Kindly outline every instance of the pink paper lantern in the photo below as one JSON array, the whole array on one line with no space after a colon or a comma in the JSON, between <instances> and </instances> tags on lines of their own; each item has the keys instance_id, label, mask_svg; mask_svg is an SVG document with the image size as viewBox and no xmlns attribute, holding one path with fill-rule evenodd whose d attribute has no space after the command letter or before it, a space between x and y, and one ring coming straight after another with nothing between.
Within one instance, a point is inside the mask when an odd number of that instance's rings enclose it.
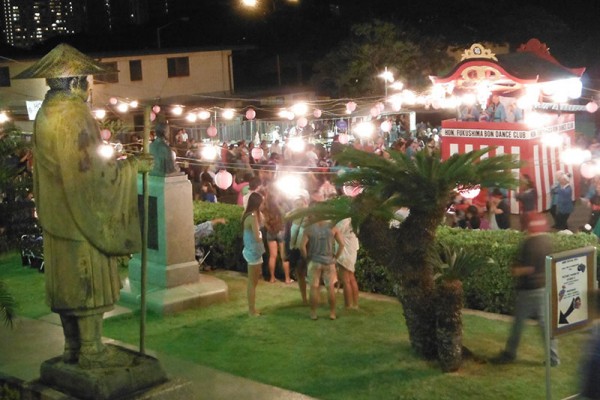
<instances>
[{"instance_id":1,"label":"pink paper lantern","mask_svg":"<svg viewBox=\"0 0 600 400\"><path fill-rule=\"evenodd\" d=\"M377 104L376 102L376 106L380 113L384 111L385 107L385 106L382 102L378 102Z\"/></svg>"},{"instance_id":2,"label":"pink paper lantern","mask_svg":"<svg viewBox=\"0 0 600 400\"><path fill-rule=\"evenodd\" d=\"M263 149L259 147L254 147L252 150L251 154L252 156L255 160L259 160L263 157L264 153Z\"/></svg>"},{"instance_id":3,"label":"pink paper lantern","mask_svg":"<svg viewBox=\"0 0 600 400\"><path fill-rule=\"evenodd\" d=\"M307 123L308 125L308 120L304 117L299 117L297 121L297 125L302 128L306 127Z\"/></svg>"},{"instance_id":4,"label":"pink paper lantern","mask_svg":"<svg viewBox=\"0 0 600 400\"><path fill-rule=\"evenodd\" d=\"M214 138L217 134L217 129L214 125L210 125L207 129L207 135L212 138L213 136Z\"/></svg>"},{"instance_id":5,"label":"pink paper lantern","mask_svg":"<svg viewBox=\"0 0 600 400\"><path fill-rule=\"evenodd\" d=\"M355 111L357 106L357 104L356 103L351 101L346 104L346 110L350 113Z\"/></svg>"},{"instance_id":6,"label":"pink paper lantern","mask_svg":"<svg viewBox=\"0 0 600 400\"><path fill-rule=\"evenodd\" d=\"M319 109L315 109L313 112L314 117L316 118L320 118L322 114L322 111Z\"/></svg>"},{"instance_id":7,"label":"pink paper lantern","mask_svg":"<svg viewBox=\"0 0 600 400\"><path fill-rule=\"evenodd\" d=\"M153 112L151 112L150 115L150 121L154 121L156 118L156 114Z\"/></svg>"},{"instance_id":8,"label":"pink paper lantern","mask_svg":"<svg viewBox=\"0 0 600 400\"><path fill-rule=\"evenodd\" d=\"M370 114L373 118L377 117L380 113L380 112L379 108L375 106L370 109Z\"/></svg>"},{"instance_id":9,"label":"pink paper lantern","mask_svg":"<svg viewBox=\"0 0 600 400\"><path fill-rule=\"evenodd\" d=\"M588 102L585 107L586 107L586 109L589 113L593 113L597 111L598 109L598 104L594 101L590 101L592 102Z\"/></svg>"},{"instance_id":10,"label":"pink paper lantern","mask_svg":"<svg viewBox=\"0 0 600 400\"><path fill-rule=\"evenodd\" d=\"M581 165L580 170L581 174L585 179L589 179L593 178L596 174L596 167L594 162L586 162L582 164Z\"/></svg>"},{"instance_id":11,"label":"pink paper lantern","mask_svg":"<svg viewBox=\"0 0 600 400\"><path fill-rule=\"evenodd\" d=\"M249 120L253 120L256 116L256 112L255 110L250 108L250 109L247 110L245 114L247 119Z\"/></svg>"},{"instance_id":12,"label":"pink paper lantern","mask_svg":"<svg viewBox=\"0 0 600 400\"><path fill-rule=\"evenodd\" d=\"M390 121L388 120L382 122L380 127L383 132L390 132L392 127L392 125Z\"/></svg>"},{"instance_id":13,"label":"pink paper lantern","mask_svg":"<svg viewBox=\"0 0 600 400\"><path fill-rule=\"evenodd\" d=\"M116 97L112 97L109 99L109 103L112 105L116 105L118 103L118 99Z\"/></svg>"},{"instance_id":14,"label":"pink paper lantern","mask_svg":"<svg viewBox=\"0 0 600 400\"><path fill-rule=\"evenodd\" d=\"M101 132L101 136L103 140L107 141L111 138L112 134L110 130L108 129L102 129Z\"/></svg>"},{"instance_id":15,"label":"pink paper lantern","mask_svg":"<svg viewBox=\"0 0 600 400\"><path fill-rule=\"evenodd\" d=\"M214 179L217 186L218 187L223 190L227 190L232 184L233 182L233 178L231 173L230 173L226 170L222 169L216 174Z\"/></svg>"},{"instance_id":16,"label":"pink paper lantern","mask_svg":"<svg viewBox=\"0 0 600 400\"><path fill-rule=\"evenodd\" d=\"M156 114L160 113L161 108L159 107L161 106L155 105L154 105L152 109L152 111Z\"/></svg>"},{"instance_id":17,"label":"pink paper lantern","mask_svg":"<svg viewBox=\"0 0 600 400\"><path fill-rule=\"evenodd\" d=\"M338 139L341 144L347 144L349 140L349 137L347 133L344 133L340 134Z\"/></svg>"}]
</instances>

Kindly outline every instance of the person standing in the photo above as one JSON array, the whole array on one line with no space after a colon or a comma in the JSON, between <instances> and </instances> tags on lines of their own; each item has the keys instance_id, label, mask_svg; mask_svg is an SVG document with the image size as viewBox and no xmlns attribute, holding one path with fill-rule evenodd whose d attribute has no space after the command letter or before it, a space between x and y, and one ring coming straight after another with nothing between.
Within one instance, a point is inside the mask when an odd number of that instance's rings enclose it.
<instances>
[{"instance_id":1,"label":"person standing","mask_svg":"<svg viewBox=\"0 0 600 400\"><path fill-rule=\"evenodd\" d=\"M491 210L489 211L495 216L495 220L497 228L502 230L510 228L510 210L509 205L504 195L500 189L495 188L492 193L490 201Z\"/></svg>"},{"instance_id":2,"label":"person standing","mask_svg":"<svg viewBox=\"0 0 600 400\"><path fill-rule=\"evenodd\" d=\"M355 275L355 266L357 258L357 254L359 247L359 242L357 237L353 230L351 223L351 218L347 218L338 222L336 226L344 243L344 248L340 256L337 260L337 266L341 269L342 273L344 301L346 309L358 309L359 290Z\"/></svg>"},{"instance_id":3,"label":"person standing","mask_svg":"<svg viewBox=\"0 0 600 400\"><path fill-rule=\"evenodd\" d=\"M555 224L555 228L559 230L568 230L568 220L574 209L574 205L572 197L572 188L570 184L570 174L564 173L558 176L558 184L551 189L551 193L556 196Z\"/></svg>"},{"instance_id":4,"label":"person standing","mask_svg":"<svg viewBox=\"0 0 600 400\"><path fill-rule=\"evenodd\" d=\"M278 197L275 185L271 184L269 187L262 210L262 214L264 218L264 223L268 248L268 267L270 276L269 283L276 283L275 271L277 263L278 254L281 261L286 284L291 283L290 272L290 266L286 256L284 243L285 237L285 225L283 219L283 214L278 203Z\"/></svg>"},{"instance_id":5,"label":"person standing","mask_svg":"<svg viewBox=\"0 0 600 400\"><path fill-rule=\"evenodd\" d=\"M98 151L104 146L99 127L86 102L88 95L87 76L111 72L106 67L66 44L61 44L36 63L18 75L16 79L45 78L49 89L34 122L33 147L35 166L33 173L34 188L38 218L43 230L46 291L46 298L51 310L59 314L65 339L63 362L78 365L83 369L114 367L122 365L124 355L113 347L108 348L102 342L103 314L113 309L120 295L121 284L118 269L120 258L141 251L141 236L138 212L137 176L138 163L134 158L117 159L114 154L104 156ZM150 170L148 163L140 164L146 172Z\"/></svg>"},{"instance_id":6,"label":"person standing","mask_svg":"<svg viewBox=\"0 0 600 400\"><path fill-rule=\"evenodd\" d=\"M536 189L534 184L528 174L523 174L521 181L521 188L520 192L516 194L515 199L521 203L520 218L521 231L526 231L527 227L528 217L531 213L536 211L537 201L538 197Z\"/></svg>"},{"instance_id":7,"label":"person standing","mask_svg":"<svg viewBox=\"0 0 600 400\"><path fill-rule=\"evenodd\" d=\"M523 329L527 318L536 317L542 332L542 337L546 336L545 317L545 303L544 299L545 293L545 268L546 256L552 252L552 242L550 236L546 234L547 230L547 224L546 217L542 214L536 213L530 215L527 228L527 235L520 246L516 262L512 267L512 274L515 279L516 299L513 324L504 351L492 361L499 363L507 363L515 360ZM560 362L558 354L558 348L556 339L551 339L551 366L558 366Z\"/></svg>"},{"instance_id":8,"label":"person standing","mask_svg":"<svg viewBox=\"0 0 600 400\"><path fill-rule=\"evenodd\" d=\"M321 277L328 288L328 299L330 310L329 319L336 320L336 314L335 307L336 303L335 294L335 284L337 281L337 275L335 267L336 262L344 250L344 244L338 229L332 226L331 221L323 220L312 223L305 228L302 239L300 249L303 256L308 261L308 280L310 287L310 318L315 321L318 317L316 311L319 301L319 292ZM338 243L338 251L334 253L334 242Z\"/></svg>"},{"instance_id":9,"label":"person standing","mask_svg":"<svg viewBox=\"0 0 600 400\"><path fill-rule=\"evenodd\" d=\"M248 204L245 211L242 216L243 238L244 248L242 254L248 265L247 295L248 303L248 311L250 316L260 316L259 311L255 308L256 289L262 270L263 256L265 249L260 229L261 223L261 217L260 208L263 201L263 196L253 191L248 198Z\"/></svg>"}]
</instances>

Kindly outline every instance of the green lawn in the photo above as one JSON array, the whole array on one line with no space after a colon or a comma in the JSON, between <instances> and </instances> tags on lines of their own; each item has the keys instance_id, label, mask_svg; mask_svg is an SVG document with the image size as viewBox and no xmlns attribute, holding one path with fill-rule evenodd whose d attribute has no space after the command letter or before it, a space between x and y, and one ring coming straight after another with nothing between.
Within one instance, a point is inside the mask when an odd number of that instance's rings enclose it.
<instances>
[{"instance_id":1,"label":"green lawn","mask_svg":"<svg viewBox=\"0 0 600 400\"><path fill-rule=\"evenodd\" d=\"M338 319L330 322L325 303L319 311L320 320L310 321L307 307L301 305L299 291L286 285L261 282L257 289L257 305L264 315L258 318L248 318L245 296L245 278L235 273L222 271L214 273L229 284L230 302L162 318L155 315L147 316L146 348L234 374L324 399L545 399L545 388L542 343L537 326L528 327L523 338L517 363L500 366L468 359L458 373L443 374L435 363L419 360L412 352L403 320L401 307L397 302L362 298L360 311L341 311L342 297L338 295ZM43 275L21 266L18 257L5 255L0 260L0 279L4 279L20 304L19 315L36 318L47 312L48 308L43 305ZM510 323L473 315L464 315L464 344L480 359L490 358L501 350L508 334ZM588 337L588 333L576 333L560 339L561 366L552 370L553 399L564 398L577 392L577 375L580 357ZM135 345L139 343L139 318L135 313L112 318L106 321L103 335Z\"/></svg>"}]
</instances>

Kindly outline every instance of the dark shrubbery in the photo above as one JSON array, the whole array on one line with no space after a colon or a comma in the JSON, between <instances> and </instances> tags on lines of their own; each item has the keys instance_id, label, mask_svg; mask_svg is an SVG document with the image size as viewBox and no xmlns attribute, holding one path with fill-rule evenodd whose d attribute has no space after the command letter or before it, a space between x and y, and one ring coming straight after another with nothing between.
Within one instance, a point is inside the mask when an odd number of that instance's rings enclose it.
<instances>
[{"instance_id":1,"label":"dark shrubbery","mask_svg":"<svg viewBox=\"0 0 600 400\"><path fill-rule=\"evenodd\" d=\"M243 211L241 206L229 204L194 201L194 224L198 224L205 221L217 218L226 218L227 224L219 224L215 226L215 233L201 240L202 247L212 250L206 261L208 265L221 267L232 270L243 271L246 269L246 264L241 254L243 246L242 235L241 218Z\"/></svg>"}]
</instances>

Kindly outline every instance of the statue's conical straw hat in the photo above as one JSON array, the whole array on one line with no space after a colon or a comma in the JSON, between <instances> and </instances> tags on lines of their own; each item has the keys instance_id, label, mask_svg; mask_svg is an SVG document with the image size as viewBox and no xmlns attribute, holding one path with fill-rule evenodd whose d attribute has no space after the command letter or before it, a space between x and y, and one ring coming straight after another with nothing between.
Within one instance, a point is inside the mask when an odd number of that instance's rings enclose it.
<instances>
[{"instance_id":1,"label":"statue's conical straw hat","mask_svg":"<svg viewBox=\"0 0 600 400\"><path fill-rule=\"evenodd\" d=\"M119 72L95 60L66 44L60 44L42 58L31 66L15 76L13 79L46 78L59 78Z\"/></svg>"}]
</instances>

